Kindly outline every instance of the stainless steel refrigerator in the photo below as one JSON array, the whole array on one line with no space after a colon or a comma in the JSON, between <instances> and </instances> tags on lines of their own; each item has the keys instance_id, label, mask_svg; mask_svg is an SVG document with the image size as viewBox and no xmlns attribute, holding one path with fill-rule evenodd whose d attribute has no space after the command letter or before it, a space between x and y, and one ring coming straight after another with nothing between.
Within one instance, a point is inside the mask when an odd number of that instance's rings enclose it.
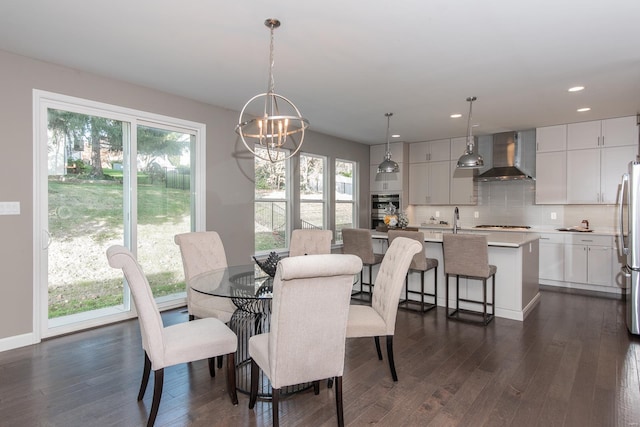
<instances>
[{"instance_id":1,"label":"stainless steel refrigerator","mask_svg":"<svg viewBox=\"0 0 640 427\"><path fill-rule=\"evenodd\" d=\"M626 279L626 323L630 333L640 335L640 161L631 161L629 165L628 173L623 174L619 203L619 231L618 240L620 255L627 260L623 268L623 272Z\"/></svg>"}]
</instances>

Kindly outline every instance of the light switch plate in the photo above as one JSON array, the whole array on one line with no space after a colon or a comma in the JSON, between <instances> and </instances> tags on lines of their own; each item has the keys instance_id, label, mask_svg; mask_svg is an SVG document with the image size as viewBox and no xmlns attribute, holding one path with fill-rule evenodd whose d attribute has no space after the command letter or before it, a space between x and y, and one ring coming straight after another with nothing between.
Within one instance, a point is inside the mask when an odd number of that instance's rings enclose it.
<instances>
[{"instance_id":1,"label":"light switch plate","mask_svg":"<svg viewBox=\"0 0 640 427\"><path fill-rule=\"evenodd\" d=\"M0 215L19 215L20 213L20 202L0 202Z\"/></svg>"}]
</instances>

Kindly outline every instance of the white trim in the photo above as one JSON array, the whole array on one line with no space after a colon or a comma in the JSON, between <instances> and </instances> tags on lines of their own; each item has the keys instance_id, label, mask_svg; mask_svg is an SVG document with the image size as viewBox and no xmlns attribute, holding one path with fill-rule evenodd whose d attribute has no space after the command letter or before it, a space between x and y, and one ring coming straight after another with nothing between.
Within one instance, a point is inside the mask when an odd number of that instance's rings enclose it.
<instances>
[{"instance_id":1,"label":"white trim","mask_svg":"<svg viewBox=\"0 0 640 427\"><path fill-rule=\"evenodd\" d=\"M48 307L43 303L48 300L47 277L48 268L45 253L47 242L47 230L48 218L46 210L41 208L48 204L47 183L47 176L42 176L42 171L47 163L46 149L42 149L40 142L47 139L47 109L51 108L108 118L131 124L133 130L139 125L155 127L194 135L197 142L192 157L192 170L196 169L192 191L195 208L191 213L195 216L192 227L197 231L206 230L206 128L205 124L143 111L35 89L32 92L33 100L33 177L33 239L33 309L32 332L29 336L29 344L40 342L42 337L62 334L136 317L134 306L128 304L119 308L105 308L103 314L91 320L83 320L82 324L72 323L67 325L49 326L56 325L55 318L51 323L48 318ZM185 304L184 300L177 300L173 302L162 302L162 308L177 307ZM136 236L125 236L125 241L135 248ZM137 141L135 132L131 132L131 148L135 150ZM135 192L135 186L131 191ZM136 196L130 193L130 197Z\"/></svg>"},{"instance_id":2,"label":"white trim","mask_svg":"<svg viewBox=\"0 0 640 427\"><path fill-rule=\"evenodd\" d=\"M0 352L6 351L35 344L40 342L35 333L26 333L28 334L17 335L5 338L0 339Z\"/></svg>"}]
</instances>

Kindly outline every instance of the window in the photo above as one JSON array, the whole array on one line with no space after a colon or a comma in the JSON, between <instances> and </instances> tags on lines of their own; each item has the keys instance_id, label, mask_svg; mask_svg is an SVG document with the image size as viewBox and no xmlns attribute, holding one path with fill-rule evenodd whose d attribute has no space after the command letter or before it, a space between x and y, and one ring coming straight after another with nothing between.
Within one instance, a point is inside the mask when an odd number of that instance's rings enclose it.
<instances>
[{"instance_id":1,"label":"window","mask_svg":"<svg viewBox=\"0 0 640 427\"><path fill-rule=\"evenodd\" d=\"M325 190L326 186L325 177L326 161L325 157L308 154L300 154L300 212L301 228L306 229L326 229L327 221L326 209L327 203Z\"/></svg>"},{"instance_id":2,"label":"window","mask_svg":"<svg viewBox=\"0 0 640 427\"><path fill-rule=\"evenodd\" d=\"M342 229L357 227L356 196L356 166L355 162L343 160L336 160L335 165L335 237L336 244L342 242Z\"/></svg>"},{"instance_id":3,"label":"window","mask_svg":"<svg viewBox=\"0 0 640 427\"><path fill-rule=\"evenodd\" d=\"M255 156L254 160L255 170L255 195L254 210L255 232L255 253L284 249L288 248L288 238L290 218L290 161L288 160L272 163ZM267 156L266 150L256 147L257 152L264 151L263 157Z\"/></svg>"}]
</instances>

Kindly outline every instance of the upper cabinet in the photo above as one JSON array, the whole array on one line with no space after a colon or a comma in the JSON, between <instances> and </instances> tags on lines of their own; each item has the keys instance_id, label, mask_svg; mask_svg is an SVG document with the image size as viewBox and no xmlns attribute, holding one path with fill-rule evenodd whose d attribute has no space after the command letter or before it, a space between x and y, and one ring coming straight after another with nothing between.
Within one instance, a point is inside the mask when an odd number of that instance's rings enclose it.
<instances>
[{"instance_id":1,"label":"upper cabinet","mask_svg":"<svg viewBox=\"0 0 640 427\"><path fill-rule=\"evenodd\" d=\"M565 151L567 148L567 125L558 125L556 126L542 127L536 129L536 152L550 152Z\"/></svg>"},{"instance_id":2,"label":"upper cabinet","mask_svg":"<svg viewBox=\"0 0 640 427\"><path fill-rule=\"evenodd\" d=\"M636 145L638 139L637 120L635 116L625 117L585 122L575 123L567 125L567 149L569 150L624 146Z\"/></svg>"},{"instance_id":3,"label":"upper cabinet","mask_svg":"<svg viewBox=\"0 0 640 427\"><path fill-rule=\"evenodd\" d=\"M419 163L450 160L450 139L443 139L441 140L437 140L413 143L409 145L409 163Z\"/></svg>"},{"instance_id":4,"label":"upper cabinet","mask_svg":"<svg viewBox=\"0 0 640 427\"><path fill-rule=\"evenodd\" d=\"M537 129L537 137L536 204L612 204L616 202L620 178L625 171L629 162L635 159L638 142L638 129L635 116L569 124ZM563 132L562 128L566 128L566 150L558 150L554 148L563 144Z\"/></svg>"}]
</instances>

